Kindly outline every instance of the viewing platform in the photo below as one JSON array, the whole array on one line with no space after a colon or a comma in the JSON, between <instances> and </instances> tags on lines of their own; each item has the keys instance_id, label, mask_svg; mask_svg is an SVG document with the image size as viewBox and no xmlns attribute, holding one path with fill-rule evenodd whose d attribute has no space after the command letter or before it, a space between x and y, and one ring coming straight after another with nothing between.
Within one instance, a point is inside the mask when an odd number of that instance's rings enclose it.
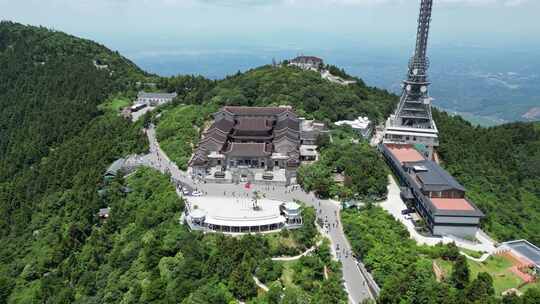
<instances>
[{"instance_id":1,"label":"viewing platform","mask_svg":"<svg viewBox=\"0 0 540 304\"><path fill-rule=\"evenodd\" d=\"M207 232L218 232L230 234L259 233L265 233L278 231L284 228L292 229L301 227L302 221L300 206L293 202L286 202L262 198L255 203L253 198L244 196L228 197L208 196L210 197L203 196L199 197L188 197L186 208L182 216L182 220L193 230L199 230Z\"/></svg>"}]
</instances>

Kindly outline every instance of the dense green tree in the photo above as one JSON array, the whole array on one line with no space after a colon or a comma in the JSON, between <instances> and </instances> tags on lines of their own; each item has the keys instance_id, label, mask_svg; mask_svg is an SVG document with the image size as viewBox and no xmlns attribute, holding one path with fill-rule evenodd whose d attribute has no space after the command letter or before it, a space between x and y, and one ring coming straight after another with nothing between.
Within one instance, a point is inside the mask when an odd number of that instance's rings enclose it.
<instances>
[{"instance_id":1,"label":"dense green tree","mask_svg":"<svg viewBox=\"0 0 540 304\"><path fill-rule=\"evenodd\" d=\"M520 304L521 302L521 301L520 297L513 293L506 294L508 295L503 296L502 300L502 304Z\"/></svg>"},{"instance_id":2,"label":"dense green tree","mask_svg":"<svg viewBox=\"0 0 540 304\"><path fill-rule=\"evenodd\" d=\"M280 282L279 281L272 283L269 287L269 289L267 295L268 303L271 304L277 304L281 303L281 299L283 294L283 288Z\"/></svg>"},{"instance_id":3,"label":"dense green tree","mask_svg":"<svg viewBox=\"0 0 540 304\"><path fill-rule=\"evenodd\" d=\"M188 297L182 301L182 304L216 304L229 303L236 302L233 296L224 284L212 282L203 286L199 288Z\"/></svg>"},{"instance_id":4,"label":"dense green tree","mask_svg":"<svg viewBox=\"0 0 540 304\"><path fill-rule=\"evenodd\" d=\"M343 199L374 199L384 197L387 191L387 173L384 162L374 149L365 143L357 144L351 144L350 141L341 142L337 142L321 150L321 155L320 159L317 163L309 165L305 165L299 168L297 180L306 191L313 191L318 195L325 198L339 196ZM339 186L334 180L333 172L343 174L345 178L344 187Z\"/></svg>"},{"instance_id":5,"label":"dense green tree","mask_svg":"<svg viewBox=\"0 0 540 304\"><path fill-rule=\"evenodd\" d=\"M456 242L452 242L448 244L445 250L444 250L442 254L442 258L447 260L454 261L457 259L460 254L459 249L455 243Z\"/></svg>"},{"instance_id":6,"label":"dense green tree","mask_svg":"<svg viewBox=\"0 0 540 304\"><path fill-rule=\"evenodd\" d=\"M247 299L253 297L256 293L256 286L251 273L249 265L244 261L236 268L232 272L229 279L229 288L233 293L236 296L241 299Z\"/></svg>"},{"instance_id":7,"label":"dense green tree","mask_svg":"<svg viewBox=\"0 0 540 304\"><path fill-rule=\"evenodd\" d=\"M523 304L531 304L540 303L540 289L536 288L531 288L533 289L528 289L524 294L522 301Z\"/></svg>"},{"instance_id":8,"label":"dense green tree","mask_svg":"<svg viewBox=\"0 0 540 304\"><path fill-rule=\"evenodd\" d=\"M483 299L488 299L496 293L493 286L493 279L487 272L482 272L478 274L477 278L473 280L467 288L467 298L472 302L479 301Z\"/></svg>"},{"instance_id":9,"label":"dense green tree","mask_svg":"<svg viewBox=\"0 0 540 304\"><path fill-rule=\"evenodd\" d=\"M309 298L305 292L298 288L288 288L284 290L284 295L282 299L282 304L306 304L310 303Z\"/></svg>"},{"instance_id":10,"label":"dense green tree","mask_svg":"<svg viewBox=\"0 0 540 304\"><path fill-rule=\"evenodd\" d=\"M283 268L282 264L274 262L270 259L264 259L259 265L256 272L256 277L264 283L269 283L274 281L280 278L282 274Z\"/></svg>"},{"instance_id":11,"label":"dense green tree","mask_svg":"<svg viewBox=\"0 0 540 304\"><path fill-rule=\"evenodd\" d=\"M300 115L328 122L344 119L354 119L360 115L367 115L375 121L383 121L388 114L392 111L398 99L396 96L384 90L368 87L360 80L355 84L347 86L332 83L320 77L319 73L282 65L279 69L271 66L265 66L231 76L219 82L205 95L204 102L209 101L218 105L229 105L262 106L287 104L293 106ZM194 103L202 103L199 99L188 99L187 102ZM345 78L352 78L350 75Z\"/></svg>"},{"instance_id":12,"label":"dense green tree","mask_svg":"<svg viewBox=\"0 0 540 304\"><path fill-rule=\"evenodd\" d=\"M450 278L455 287L459 289L464 289L469 284L470 278L470 272L467 261L466 257L462 255L459 255L456 260L454 264L453 270Z\"/></svg>"}]
</instances>

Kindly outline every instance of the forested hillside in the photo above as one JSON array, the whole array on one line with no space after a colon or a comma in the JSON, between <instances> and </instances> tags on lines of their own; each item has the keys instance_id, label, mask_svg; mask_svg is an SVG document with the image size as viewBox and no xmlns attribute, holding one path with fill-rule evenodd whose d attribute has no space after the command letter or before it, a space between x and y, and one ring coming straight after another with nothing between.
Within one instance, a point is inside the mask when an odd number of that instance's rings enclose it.
<instances>
[{"instance_id":1,"label":"forested hillside","mask_svg":"<svg viewBox=\"0 0 540 304\"><path fill-rule=\"evenodd\" d=\"M0 105L0 162L0 181L11 178L15 173L32 165L48 154L51 149L80 132L91 120L100 114L96 107L111 94L125 89L139 78L143 77L144 73L128 60L92 42L76 38L63 33L51 31L44 28L30 27L8 22L0 22ZM92 61L99 58L110 66L106 69L97 69Z\"/></svg>"},{"instance_id":2,"label":"forested hillside","mask_svg":"<svg viewBox=\"0 0 540 304\"><path fill-rule=\"evenodd\" d=\"M110 94L124 90L143 73L127 60L97 44L60 33L3 21L0 25L0 139L0 244L0 303L7 302L13 290L25 290L33 282L48 273L52 284L64 284L64 280L56 276L62 264L67 265L71 256L84 242L96 220L94 212L104 205L96 193L104 170L111 161L126 154L146 150L146 144L140 131L128 122L115 115L101 113L97 108ZM46 286L33 284L33 288L43 288L40 298L13 301L17 303L46 302ZM97 69L92 61L96 56L109 60L111 65L108 69Z\"/></svg>"},{"instance_id":3,"label":"forested hillside","mask_svg":"<svg viewBox=\"0 0 540 304\"><path fill-rule=\"evenodd\" d=\"M518 238L526 238L540 246L540 129L538 124L530 123L514 123L489 128L477 127L473 126L459 116L453 117L443 112L436 111L434 115L440 132L440 146L438 150L444 161L443 165L461 182L469 189L468 194L487 215L483 225L487 230L501 241Z\"/></svg>"},{"instance_id":4,"label":"forested hillside","mask_svg":"<svg viewBox=\"0 0 540 304\"><path fill-rule=\"evenodd\" d=\"M164 148L177 161L186 162L197 139L209 113L221 105L292 105L303 116L328 122L365 115L380 123L392 110L398 98L386 91L367 87L362 83L344 87L324 80L316 73L289 67L262 67L218 81L192 76L161 78L147 74L125 58L96 43L55 31L8 22L0 22L0 212L0 303L228 303L239 299L254 303L345 303L346 297L341 282L340 264L331 259L327 244L323 243L315 253L293 262L278 263L270 260L271 256L286 254L295 255L314 245L317 240L314 208L306 208L302 211L305 221L303 229L267 236L249 236L238 238L193 233L177 224L183 206L167 176L149 169L141 170L128 178L118 178L107 184L103 180L103 173L111 161L131 153L144 153L149 149L141 127L144 121L135 124L118 116L118 105L130 104L127 97L139 89L138 82L156 81L158 88L180 94L174 103L157 111L153 117ZM463 120L436 112L441 134L441 155L447 167L469 188L474 199L489 216L485 226L501 239L524 236L539 243L539 130L531 124L517 124L488 129L474 128ZM435 283L425 257L439 257L441 248L418 248L403 238L403 230L377 209L344 216L345 229L353 236L353 246L383 284L385 302L396 303L406 294L407 303L427 303L434 298L458 299L460 294L446 291L447 283ZM332 174L344 174L344 187L327 193L349 198L384 196L387 172L379 155L363 141L351 146L350 130L335 130L334 142L324 141L322 145L323 160L317 168L302 167L304 181L318 191L336 189ZM251 276L256 275L271 288L268 293L259 293ZM100 221L95 212L107 206L111 207L111 219ZM316 183L321 175L330 183Z\"/></svg>"},{"instance_id":5,"label":"forested hillside","mask_svg":"<svg viewBox=\"0 0 540 304\"><path fill-rule=\"evenodd\" d=\"M393 109L398 100L396 96L384 90L368 87L361 82L347 86L332 83L321 78L319 73L312 71L304 71L298 68L285 66L278 67L265 66L232 76L218 82L213 89L203 98L192 102L212 102L218 105L239 105L248 106L291 105L299 115L324 121L331 122L344 119L354 119L361 115L367 115L375 121L382 121Z\"/></svg>"},{"instance_id":6,"label":"forested hillside","mask_svg":"<svg viewBox=\"0 0 540 304\"><path fill-rule=\"evenodd\" d=\"M130 153L143 153L149 149L141 129L142 123L134 124L118 116L117 108L107 106L116 98L136 89L135 83L146 76L129 62L96 44L45 29L4 22L1 26L0 81L1 128L0 185L0 303L225 303L251 299L253 303L278 303L282 297L289 303L344 303L346 298L341 282L340 264L331 260L327 245L323 244L316 254L287 264L286 281L283 266L270 260L270 255L297 254L314 245L317 234L314 223L315 213L312 208L303 211L306 222L302 229L268 237L247 237L239 239L193 233L178 225L178 219L183 207L167 177L150 170L141 170L132 178L115 180L108 185L104 184L103 173L111 161ZM255 273L271 288L268 293L259 295L252 277ZM113 57L98 64L108 68L96 68L93 49ZM112 218L104 223L96 215L99 208L111 207ZM198 81L213 86L213 82L194 78L198 93L204 92Z\"/></svg>"}]
</instances>

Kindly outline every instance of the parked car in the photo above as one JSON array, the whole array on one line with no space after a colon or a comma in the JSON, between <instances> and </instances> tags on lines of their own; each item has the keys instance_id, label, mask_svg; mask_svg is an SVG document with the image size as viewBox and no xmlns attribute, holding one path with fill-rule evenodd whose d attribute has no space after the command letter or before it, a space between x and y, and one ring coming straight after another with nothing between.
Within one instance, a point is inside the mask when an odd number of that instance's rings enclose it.
<instances>
[{"instance_id":1,"label":"parked car","mask_svg":"<svg viewBox=\"0 0 540 304\"><path fill-rule=\"evenodd\" d=\"M401 211L402 216L403 215L407 215L413 212L412 211L411 209L405 209Z\"/></svg>"},{"instance_id":2,"label":"parked car","mask_svg":"<svg viewBox=\"0 0 540 304\"><path fill-rule=\"evenodd\" d=\"M186 189L183 189L182 192L184 195L189 196L190 195L190 191Z\"/></svg>"},{"instance_id":3,"label":"parked car","mask_svg":"<svg viewBox=\"0 0 540 304\"><path fill-rule=\"evenodd\" d=\"M200 191L195 191L190 194L193 196L201 196L204 194Z\"/></svg>"}]
</instances>

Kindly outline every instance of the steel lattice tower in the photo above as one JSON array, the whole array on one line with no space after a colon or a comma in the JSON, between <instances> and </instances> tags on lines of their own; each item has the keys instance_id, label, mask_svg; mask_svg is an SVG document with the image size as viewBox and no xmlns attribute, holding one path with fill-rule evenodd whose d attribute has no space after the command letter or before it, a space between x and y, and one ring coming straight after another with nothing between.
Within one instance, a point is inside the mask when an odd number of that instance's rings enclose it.
<instances>
[{"instance_id":1,"label":"steel lattice tower","mask_svg":"<svg viewBox=\"0 0 540 304\"><path fill-rule=\"evenodd\" d=\"M386 126L385 142L412 144L417 143L427 145L431 156L433 146L438 146L438 132L432 117L431 106L431 99L428 92L428 87L430 83L428 79L427 72L429 65L429 60L427 56L427 48L431 18L433 0L421 0L415 51L409 62L407 78L403 82L403 89L400 101L394 114L389 119Z\"/></svg>"},{"instance_id":2,"label":"steel lattice tower","mask_svg":"<svg viewBox=\"0 0 540 304\"><path fill-rule=\"evenodd\" d=\"M426 55L433 0L422 0L418 22L417 38L415 52L412 58L410 59L407 80L404 81L401 99L395 114L396 124L407 127L422 128L432 128L431 99L428 94L428 81L427 72L429 65L429 61Z\"/></svg>"}]
</instances>

